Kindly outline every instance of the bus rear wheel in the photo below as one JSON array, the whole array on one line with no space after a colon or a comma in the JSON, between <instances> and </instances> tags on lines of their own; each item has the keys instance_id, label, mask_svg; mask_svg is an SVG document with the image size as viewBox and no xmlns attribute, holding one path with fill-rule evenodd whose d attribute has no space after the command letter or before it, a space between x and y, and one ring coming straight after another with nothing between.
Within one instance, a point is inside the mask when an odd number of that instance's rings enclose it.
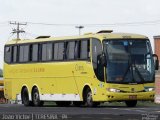
<instances>
[{"instance_id":1,"label":"bus rear wheel","mask_svg":"<svg viewBox=\"0 0 160 120\"><path fill-rule=\"evenodd\" d=\"M38 88L34 88L32 93L32 97L33 105L36 106L43 106L44 102L42 101L40 101L39 93Z\"/></svg>"},{"instance_id":2,"label":"bus rear wheel","mask_svg":"<svg viewBox=\"0 0 160 120\"><path fill-rule=\"evenodd\" d=\"M32 104L31 100L30 102L29 99L28 89L25 87L22 91L22 102L24 105L25 106L31 106Z\"/></svg>"},{"instance_id":3,"label":"bus rear wheel","mask_svg":"<svg viewBox=\"0 0 160 120\"><path fill-rule=\"evenodd\" d=\"M129 101L130 100L126 101L125 102L128 108L129 107L135 107L137 104L137 100L131 100Z\"/></svg>"}]
</instances>

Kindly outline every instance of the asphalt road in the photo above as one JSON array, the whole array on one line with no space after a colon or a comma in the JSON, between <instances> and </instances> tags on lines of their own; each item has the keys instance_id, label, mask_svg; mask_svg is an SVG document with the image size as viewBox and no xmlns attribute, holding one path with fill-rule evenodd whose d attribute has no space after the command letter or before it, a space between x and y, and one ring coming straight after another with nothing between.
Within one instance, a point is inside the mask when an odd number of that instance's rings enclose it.
<instances>
[{"instance_id":1,"label":"asphalt road","mask_svg":"<svg viewBox=\"0 0 160 120\"><path fill-rule=\"evenodd\" d=\"M130 108L123 106L102 106L94 108L80 107L59 107L53 106L33 107L24 107L23 105L15 104L0 104L0 119L3 120L49 120L95 120L160 120L160 106L156 106L152 107L150 106L144 107L140 107Z\"/></svg>"}]
</instances>

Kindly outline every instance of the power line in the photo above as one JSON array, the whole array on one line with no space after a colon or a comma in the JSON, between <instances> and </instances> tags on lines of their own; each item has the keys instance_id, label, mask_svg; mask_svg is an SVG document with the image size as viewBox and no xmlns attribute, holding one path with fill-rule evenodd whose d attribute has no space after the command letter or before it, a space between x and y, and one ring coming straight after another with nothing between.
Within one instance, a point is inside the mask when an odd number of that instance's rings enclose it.
<instances>
[{"instance_id":1,"label":"power line","mask_svg":"<svg viewBox=\"0 0 160 120\"><path fill-rule=\"evenodd\" d=\"M7 41L11 40L9 39L15 34L11 33L9 33L12 34L8 37Z\"/></svg>"},{"instance_id":2,"label":"power line","mask_svg":"<svg viewBox=\"0 0 160 120\"><path fill-rule=\"evenodd\" d=\"M6 21L2 21L4 22L0 22L0 24L7 24L9 22Z\"/></svg>"},{"instance_id":3,"label":"power line","mask_svg":"<svg viewBox=\"0 0 160 120\"><path fill-rule=\"evenodd\" d=\"M19 29L20 25L28 25L26 24L37 25L51 26L66 27L64 26L73 27L73 26L79 29L79 34L80 36L81 29L85 27L83 26L88 27L109 27L113 26L111 27L116 26L134 26L149 25L155 25L160 24L160 20L151 20L153 21L148 21L132 22L126 22L112 23L108 24L110 23L104 24L105 23L99 24L93 24L89 23L83 24L65 24L57 23L59 24L54 23L50 23L34 22L24 22L26 23L22 22L21 23L19 22L10 22L10 24L17 25L17 29L13 29L13 33L12 31L13 35L15 32L17 35L17 39L19 39L19 35L20 33L24 33L25 32L22 28L21 30ZM5 23L4 21L3 23Z\"/></svg>"},{"instance_id":4,"label":"power line","mask_svg":"<svg viewBox=\"0 0 160 120\"><path fill-rule=\"evenodd\" d=\"M40 25L53 26L80 26L78 25L89 27L94 27L98 26L96 27L105 26L125 26L123 25L128 26L135 26L140 25L138 26L143 25L149 25L160 24L160 20L156 20L152 21L148 21L134 22L124 22L118 23L104 24L105 23L99 24L92 24L88 23L84 24L59 24L47 23L43 23L29 22L26 23L30 24Z\"/></svg>"},{"instance_id":5,"label":"power line","mask_svg":"<svg viewBox=\"0 0 160 120\"><path fill-rule=\"evenodd\" d=\"M0 22L0 27L8 27L8 22Z\"/></svg>"},{"instance_id":6,"label":"power line","mask_svg":"<svg viewBox=\"0 0 160 120\"><path fill-rule=\"evenodd\" d=\"M71 27L75 27L79 29L79 33L80 35L80 30L84 27L109 27L124 26L135 26L150 25L155 25L160 24L160 20L159 19L157 20L148 21L132 22L124 22L114 23L110 23L104 24L106 23L98 24L92 24L94 23L90 24L92 23L81 24L77 23L78 24L63 24L59 23L59 24L54 23L50 23L34 22L9 22L9 24L17 25L17 28L12 30L14 31L12 32L13 34L16 33L17 35L17 39L19 39L19 35L20 33L24 33L25 31L22 29L20 29L20 26L23 26L29 24L34 25L38 25L53 26L64 27L66 26ZM8 22L0 22L0 26L3 25L4 25Z\"/></svg>"}]
</instances>

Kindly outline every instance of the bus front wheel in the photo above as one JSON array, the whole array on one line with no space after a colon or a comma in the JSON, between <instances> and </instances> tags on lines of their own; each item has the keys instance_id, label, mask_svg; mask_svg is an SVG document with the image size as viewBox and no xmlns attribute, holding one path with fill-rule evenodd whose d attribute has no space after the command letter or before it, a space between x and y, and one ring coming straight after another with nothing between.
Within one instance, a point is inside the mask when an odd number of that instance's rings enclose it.
<instances>
[{"instance_id":1,"label":"bus front wheel","mask_svg":"<svg viewBox=\"0 0 160 120\"><path fill-rule=\"evenodd\" d=\"M96 105L93 101L91 89L87 88L85 91L84 96L84 105L88 107L95 107Z\"/></svg>"},{"instance_id":2,"label":"bus front wheel","mask_svg":"<svg viewBox=\"0 0 160 120\"><path fill-rule=\"evenodd\" d=\"M38 88L34 88L32 94L32 99L34 106L43 106L43 103L45 102L41 101L40 100Z\"/></svg>"},{"instance_id":3,"label":"bus front wheel","mask_svg":"<svg viewBox=\"0 0 160 120\"><path fill-rule=\"evenodd\" d=\"M126 101L125 102L128 108L129 107L135 107L137 104L137 100L131 100L129 101L130 100Z\"/></svg>"}]
</instances>

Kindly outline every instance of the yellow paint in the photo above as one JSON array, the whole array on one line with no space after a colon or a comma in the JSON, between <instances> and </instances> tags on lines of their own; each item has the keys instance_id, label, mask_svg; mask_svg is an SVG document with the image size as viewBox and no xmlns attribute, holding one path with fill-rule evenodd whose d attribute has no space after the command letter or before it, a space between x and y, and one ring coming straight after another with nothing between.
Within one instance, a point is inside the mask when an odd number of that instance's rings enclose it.
<instances>
[{"instance_id":1,"label":"yellow paint","mask_svg":"<svg viewBox=\"0 0 160 120\"><path fill-rule=\"evenodd\" d=\"M93 100L96 101L112 101L127 100L129 99L128 95L137 95L137 99L140 100L152 100L154 99L149 96L154 94L154 92L138 92L144 90L143 85L135 85L113 84L109 84L105 82L100 82L95 76L93 69L92 62L90 61L73 61L61 62L57 62L53 61L55 62L36 63L20 64L10 64L4 63L4 71L5 97L8 99L16 100L16 95L21 93L21 90L23 86L27 86L28 89L30 94L34 85L38 87L40 95L41 94L80 94L80 98L81 102L83 100L82 93L85 85L87 85L91 88L93 95ZM86 38L96 38L102 41L104 39L109 38L107 39L114 38L124 38L124 36L127 36L131 38L148 38L142 35L133 34L117 33L109 33L107 34L88 34L80 36L66 37L55 38L53 37L44 39L22 40L17 41L13 40L9 41L6 45L19 43L26 43L50 41L68 40ZM128 91L128 93L116 93L108 92L107 89L109 88L114 88L126 91ZM131 91L133 87L135 91L133 94ZM153 82L152 84L151 82L150 86L154 86Z\"/></svg>"}]
</instances>

